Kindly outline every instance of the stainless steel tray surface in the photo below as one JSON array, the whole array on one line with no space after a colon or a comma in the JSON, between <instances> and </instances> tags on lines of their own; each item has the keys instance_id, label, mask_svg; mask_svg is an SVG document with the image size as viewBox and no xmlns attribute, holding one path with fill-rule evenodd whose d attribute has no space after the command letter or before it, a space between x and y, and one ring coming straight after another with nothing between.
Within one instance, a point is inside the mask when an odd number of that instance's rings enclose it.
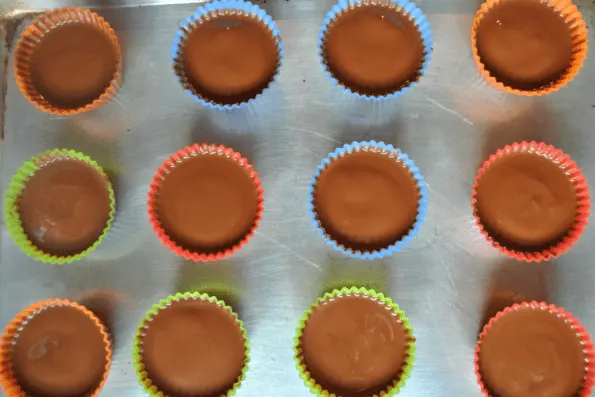
<instances>
[{"instance_id":1,"label":"stainless steel tray surface","mask_svg":"<svg viewBox=\"0 0 595 397\"><path fill-rule=\"evenodd\" d=\"M105 167L114 180L117 196L117 216L112 230L96 252L76 264L56 266L37 263L18 250L2 224L0 262L0 323L3 328L20 309L43 298L62 297L80 300L107 316L115 338L115 358L103 395L110 397L144 396L131 365L131 343L135 328L150 306L169 294L195 288L229 299L245 323L252 347L250 369L237 397L310 396L295 370L292 348L295 329L305 309L327 289L356 283L377 289L392 297L406 312L417 336L417 358L414 371L400 395L404 397L469 397L481 395L473 371L473 352L478 332L485 318L504 304L523 299L546 300L566 308L595 333L595 229L588 227L579 243L559 259L546 263L522 263L507 259L486 243L474 225L470 203L471 186L480 164L499 147L523 139L549 142L573 156L590 180L595 181L595 56L589 57L579 76L566 88L548 97L526 98L503 94L485 85L478 76L471 56L470 35L472 20L480 2L475 0L420 0L416 2L431 22L435 44L430 67L414 90L388 103L359 102L343 94L326 79L317 57L316 41L321 23L334 0L269 0L261 4L278 23L286 53L278 83L256 104L240 112L224 113L205 109L190 100L178 84L170 66L169 53L175 30L183 19L193 13L198 4L150 4L136 1L20 1L15 32L5 28L3 114L1 189L5 189L13 173L29 157L49 148L68 147L87 153ZM407 152L425 176L429 194L429 212L421 232L404 251L384 260L364 261L346 258L332 251L313 228L307 215L308 183L319 162L338 146L355 141L372 139L392 144ZM265 209L261 226L247 246L228 260L206 264L186 262L164 248L150 228L146 207L148 187L154 172L171 153L194 141L228 145L246 155L260 174L265 192ZM17 37L29 21L27 12L66 4L93 7L110 22L119 35L125 56L124 84L116 100L96 111L72 117L55 117L36 110L18 91L12 72L11 54ZM594 1L578 1L589 27L595 18Z\"/></svg>"}]
</instances>

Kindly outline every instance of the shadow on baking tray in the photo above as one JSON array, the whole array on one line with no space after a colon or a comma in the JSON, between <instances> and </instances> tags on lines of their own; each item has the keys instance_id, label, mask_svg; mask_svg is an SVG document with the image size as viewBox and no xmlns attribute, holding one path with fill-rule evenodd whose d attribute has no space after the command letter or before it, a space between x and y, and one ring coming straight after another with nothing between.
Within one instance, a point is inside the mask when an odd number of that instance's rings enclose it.
<instances>
[{"instance_id":1,"label":"shadow on baking tray","mask_svg":"<svg viewBox=\"0 0 595 397\"><path fill-rule=\"evenodd\" d=\"M523 112L518 114L514 118L503 121L491 123L482 135L483 139L483 145L478 167L493 154L499 149L516 142L528 141L544 142L560 148L564 134L559 133L560 127L557 123L552 111L545 102L540 101L536 101Z\"/></svg>"},{"instance_id":2,"label":"shadow on baking tray","mask_svg":"<svg viewBox=\"0 0 595 397\"><path fill-rule=\"evenodd\" d=\"M318 293L321 297L326 292L330 292L336 289L340 289L344 287L364 287L368 289L373 289L390 297L389 284L389 274L386 262L382 260L367 261L352 260L348 259L328 259L324 265L324 271Z\"/></svg>"},{"instance_id":3,"label":"shadow on baking tray","mask_svg":"<svg viewBox=\"0 0 595 397\"><path fill-rule=\"evenodd\" d=\"M205 293L218 299L223 301L233 309L242 319L242 291L241 276L242 266L236 266L233 259L226 259L220 261L200 264L190 261L184 261L181 265L175 285L175 291L180 292L194 292Z\"/></svg>"},{"instance_id":4,"label":"shadow on baking tray","mask_svg":"<svg viewBox=\"0 0 595 397\"><path fill-rule=\"evenodd\" d=\"M511 259L507 259L497 264L490 275L486 287L482 315L478 330L478 334L485 324L498 312L508 306L525 301L542 301L549 302L555 294L554 288L555 284L555 261L534 263L525 263L520 265L518 261Z\"/></svg>"}]
</instances>

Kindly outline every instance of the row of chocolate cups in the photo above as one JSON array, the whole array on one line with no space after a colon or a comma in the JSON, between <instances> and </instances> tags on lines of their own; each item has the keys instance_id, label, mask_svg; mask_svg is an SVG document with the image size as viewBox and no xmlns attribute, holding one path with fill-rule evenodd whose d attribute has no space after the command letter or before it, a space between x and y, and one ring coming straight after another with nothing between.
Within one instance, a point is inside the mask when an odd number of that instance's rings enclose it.
<instances>
[{"instance_id":1,"label":"row of chocolate cups","mask_svg":"<svg viewBox=\"0 0 595 397\"><path fill-rule=\"evenodd\" d=\"M239 0L221 0L206 4L185 20L176 33L171 52L171 62L179 82L191 98L208 107L220 109L233 109L250 102L260 96L278 77L284 52L279 31L271 17L256 5ZM580 13L570 0L549 0L541 2L528 2L524 0L487 0L477 13L471 35L474 58L481 75L490 85L507 92L522 95L540 95L550 93L563 87L579 73L587 54L587 29ZM319 36L318 47L321 62L330 80L350 94L369 100L389 99L409 90L425 71L431 58L433 42L430 26L422 11L408 0L341 0L326 16ZM122 82L122 53L116 33L103 18L88 9L65 8L50 11L35 19L22 35L15 54L14 68L18 86L28 100L41 109L50 113L64 115L73 114L97 108L115 96ZM224 24L232 40L216 40L211 30L220 28ZM496 23L501 27L506 13L517 16L505 22L512 32L494 30L490 25ZM54 57L51 50L59 42L63 57ZM375 34L365 33L360 26L374 24ZM86 51L84 56L65 57L67 51ZM541 43L534 41L532 31L548 37ZM532 42L529 46L514 29L521 29ZM540 63L540 67L523 69L527 60ZM559 51L547 39L561 42ZM544 17L529 19L517 15L535 15ZM91 68L80 62L92 62L95 67ZM378 43L379 33L387 40ZM88 46L78 45L85 40L89 40ZM512 61L518 62L514 67L508 64ZM229 62L230 56L238 62ZM390 18L377 18L381 14Z\"/></svg>"},{"instance_id":2,"label":"row of chocolate cups","mask_svg":"<svg viewBox=\"0 0 595 397\"><path fill-rule=\"evenodd\" d=\"M472 189L472 208L479 230L492 245L510 257L526 261L549 260L562 254L579 239L587 223L590 212L590 196L584 174L567 154L545 143L519 142L501 149L487 159L479 171ZM348 256L363 259L376 259L398 252L418 233L424 221L428 207L427 188L420 171L409 157L393 146L373 141L349 143L326 156L314 174L309 187L309 213L315 228L332 248ZM149 189L148 212L151 226L163 244L179 256L195 261L215 261L229 256L245 245L254 234L261 220L264 202L262 184L256 171L242 155L226 147L207 144L196 144L180 150L166 159L154 176ZM97 163L83 154L71 150L55 149L30 158L14 175L7 189L5 205L5 219L10 236L25 253L39 261L60 264L80 259L95 249L107 234L117 214L114 192L108 177Z\"/></svg>"},{"instance_id":3,"label":"row of chocolate cups","mask_svg":"<svg viewBox=\"0 0 595 397\"><path fill-rule=\"evenodd\" d=\"M306 386L317 396L388 396L397 394L412 374L415 359L416 341L410 322L397 304L381 293L363 288L352 287L332 291L319 298L305 313L298 325L293 348L298 371ZM247 376L250 350L246 331L238 315L224 302L206 294L188 292L170 296L153 306L139 324L133 342L133 365L140 383L149 395L174 397L192 395L209 397L232 396ZM509 397L522 397L542 391L557 396L589 397L595 381L595 354L590 336L578 320L561 308L542 302L522 302L503 309L485 324L476 344L474 364L479 385L485 396L502 395ZM16 316L5 329L0 347L1 385L8 397L26 397L40 394L49 395L96 396L105 384L110 369L113 344L109 329L98 316L79 303L61 299L50 299L29 306ZM535 379L535 370L544 377Z\"/></svg>"}]
</instances>

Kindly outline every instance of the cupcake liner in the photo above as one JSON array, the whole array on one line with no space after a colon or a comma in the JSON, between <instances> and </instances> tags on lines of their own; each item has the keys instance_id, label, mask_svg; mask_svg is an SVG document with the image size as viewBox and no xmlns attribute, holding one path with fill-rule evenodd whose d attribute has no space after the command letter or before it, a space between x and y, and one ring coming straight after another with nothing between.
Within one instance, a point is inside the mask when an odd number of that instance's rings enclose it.
<instances>
[{"instance_id":1,"label":"cupcake liner","mask_svg":"<svg viewBox=\"0 0 595 397\"><path fill-rule=\"evenodd\" d=\"M408 0L339 0L338 4L334 5L328 13L325 18L319 34L317 43L319 59L326 75L334 85L339 87L346 93L354 96L360 99L371 101L385 100L392 99L412 89L425 72L430 62L434 44L431 29L426 17L421 10L412 2ZM382 95L369 95L360 93L352 90L346 86L334 76L327 63L325 57L325 37L328 29L334 19L350 9L368 5L380 5L389 6L401 12L412 20L413 24L418 28L424 48L423 61L419 72L419 76L417 80L412 82L393 93Z\"/></svg>"},{"instance_id":2,"label":"cupcake liner","mask_svg":"<svg viewBox=\"0 0 595 397\"><path fill-rule=\"evenodd\" d=\"M326 390L313 379L306 366L301 345L301 339L303 335L303 331L310 316L313 312L322 302L346 295L365 296L383 303L393 311L398 316L401 321L409 340L407 347L406 357L402 367L402 372L400 377L384 390L369 397L387 397L396 395L405 384L407 379L410 377L415 359L416 346L412 328L408 319L400 308L398 304L394 303L391 298L385 296L381 293L376 292L375 290L352 286L349 288L345 287L339 290L336 289L331 292L327 292L308 308L300 320L294 339L294 358L296 362L296 366L300 377L313 394L319 397L338 397L334 394Z\"/></svg>"},{"instance_id":3,"label":"cupcake liner","mask_svg":"<svg viewBox=\"0 0 595 397\"><path fill-rule=\"evenodd\" d=\"M471 38L473 54L476 66L482 78L491 86L507 93L525 96L539 96L549 94L555 92L564 87L577 75L582 67L587 55L588 47L588 31L584 20L578 9L572 2L572 0L544 0L551 6L559 11L570 28L573 42L573 52L569 68L563 76L556 82L548 86L535 90L523 90L512 88L498 81L485 67L480 58L477 46L477 31L481 22L487 13L495 6L504 1L513 1L511 0L486 0L481 6L474 20L471 34Z\"/></svg>"},{"instance_id":4,"label":"cupcake liner","mask_svg":"<svg viewBox=\"0 0 595 397\"><path fill-rule=\"evenodd\" d=\"M530 308L534 310L546 310L560 318L564 319L567 323L576 333L582 344L585 357L585 367L586 371L585 378L583 385L576 397L589 397L595 383L595 354L593 344L590 336L582 324L569 313L554 305L543 302L532 301L515 304L504 309L496 314L484 327L476 344L474 363L476 377L482 393L486 397L492 397L482 379L479 366L479 357L481 346L483 339L495 322L503 316L516 310Z\"/></svg>"},{"instance_id":5,"label":"cupcake liner","mask_svg":"<svg viewBox=\"0 0 595 397\"><path fill-rule=\"evenodd\" d=\"M45 263L58 264L70 263L83 258L93 251L103 240L107 234L114 220L115 206L114 192L108 177L101 167L93 160L82 153L66 149L53 149L32 157L19 168L8 185L4 206L4 212L7 228L11 237L23 252L34 259ZM60 256L47 253L33 244L25 232L20 219L19 206L20 195L27 182L41 166L53 160L66 160L68 159L81 161L94 168L105 180L110 200L110 208L108 220L102 233L95 242L82 252L67 256Z\"/></svg>"},{"instance_id":6,"label":"cupcake liner","mask_svg":"<svg viewBox=\"0 0 595 397\"><path fill-rule=\"evenodd\" d=\"M280 34L275 22L266 12L256 5L243 0L216 0L198 8L195 12L193 16L186 18L177 31L171 49L171 53L170 57L174 71L179 82L189 96L196 102L209 108L220 110L226 110L237 109L248 104L252 103L261 97L264 92L268 90L278 77L284 55L284 49L281 41ZM183 48L187 39L197 25L197 22L227 15L239 15L250 16L263 23L274 37L278 48L278 58L276 71L270 83L258 94L253 98L246 101L232 104L220 104L197 93L185 74L182 60L183 54Z\"/></svg>"},{"instance_id":7,"label":"cupcake liner","mask_svg":"<svg viewBox=\"0 0 595 397\"><path fill-rule=\"evenodd\" d=\"M152 397L168 397L154 385L145 370L142 355L143 351L142 340L146 330L155 316L162 310L181 300L197 300L208 301L214 303L227 312L233 317L241 331L245 342L245 359L241 374L230 390L220 396L223 397L229 397L234 396L244 380L248 369L250 349L246 331L241 320L231 307L226 305L223 301L219 300L215 297L204 294L187 292L169 296L165 299L162 299L149 310L137 328L134 338L134 342L132 348L132 355L133 365L140 384L148 395Z\"/></svg>"},{"instance_id":8,"label":"cupcake liner","mask_svg":"<svg viewBox=\"0 0 595 397\"><path fill-rule=\"evenodd\" d=\"M471 200L475 222L481 233L494 247L511 258L531 262L546 261L555 258L564 253L578 241L586 226L590 212L590 196L586 179L581 170L574 161L560 150L544 143L522 141L505 147L499 150L485 161L477 174L472 190ZM505 155L520 152L531 152L539 154L552 160L564 171L571 181L576 191L577 201L577 213L575 221L565 237L554 246L539 251L529 252L522 252L505 247L498 242L486 231L479 217L477 206L477 187L480 179L494 161Z\"/></svg>"},{"instance_id":9,"label":"cupcake liner","mask_svg":"<svg viewBox=\"0 0 595 397\"><path fill-rule=\"evenodd\" d=\"M8 397L29 397L21 388L17 382L12 363L12 353L16 337L31 317L49 307L62 306L66 306L74 308L82 312L94 322L102 335L105 346L106 358L106 363L104 373L102 379L93 392L88 397L96 397L103 387L107 379L112 359L112 346L111 337L107 329L99 319L89 310L85 307L73 301L61 299L50 299L38 302L24 309L12 319L6 328L2 337L2 342L0 348L0 364L1 362L0 383L1 387Z\"/></svg>"},{"instance_id":10,"label":"cupcake liner","mask_svg":"<svg viewBox=\"0 0 595 397\"><path fill-rule=\"evenodd\" d=\"M254 234L262 218L263 206L263 191L258 174L254 169L242 155L222 145L217 146L209 144L194 144L194 145L183 148L168 158L162 165L154 176L149 190L148 207L149 219L153 229L163 244L177 255L196 262L216 261L228 257L243 247ZM193 156L204 155L222 155L234 160L241 166L247 170L256 188L258 197L257 199L258 203L257 213L251 230L237 243L232 247L216 253L205 253L195 252L183 247L169 237L162 225L159 219L157 207L160 188L161 183L169 172L179 163Z\"/></svg>"},{"instance_id":11,"label":"cupcake liner","mask_svg":"<svg viewBox=\"0 0 595 397\"><path fill-rule=\"evenodd\" d=\"M363 142L354 142L337 149L326 157L318 167L311 180L308 193L309 195L309 201L308 210L314 226L319 233L325 240L327 244L337 251L354 258L363 259L380 259L398 252L406 246L418 233L425 219L428 205L427 196L427 188L420 171L409 157L398 149L389 144L373 141L367 141ZM419 192L418 213L414 222L409 232L398 241L388 247L373 251L368 251L364 252L346 247L335 240L326 232L318 218L314 206L314 196L315 186L319 177L332 161L355 151L370 151L377 152L388 155L394 155L396 160L402 162L413 173L413 177L416 181Z\"/></svg>"},{"instance_id":12,"label":"cupcake liner","mask_svg":"<svg viewBox=\"0 0 595 397\"><path fill-rule=\"evenodd\" d=\"M34 20L26 29L21 36L16 48L14 60L14 72L17 84L20 90L29 102L42 111L61 116L77 114L95 109L110 101L116 94L120 87L122 79L122 56L119 41L113 29L101 16L87 9L72 7L67 7L46 12ZM52 105L38 93L31 80L29 69L30 58L34 50L45 35L55 28L70 23L80 23L93 25L103 31L109 38L115 49L117 66L116 71L110 84L103 93L91 103L75 109L65 109Z\"/></svg>"}]
</instances>

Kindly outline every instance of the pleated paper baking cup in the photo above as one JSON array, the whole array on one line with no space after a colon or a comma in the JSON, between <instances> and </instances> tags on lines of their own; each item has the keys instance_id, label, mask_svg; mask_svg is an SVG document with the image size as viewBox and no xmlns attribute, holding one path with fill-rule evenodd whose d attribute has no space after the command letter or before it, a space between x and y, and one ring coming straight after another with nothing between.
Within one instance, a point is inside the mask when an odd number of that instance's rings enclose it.
<instances>
[{"instance_id":1,"label":"pleated paper baking cup","mask_svg":"<svg viewBox=\"0 0 595 397\"><path fill-rule=\"evenodd\" d=\"M6 194L4 210L5 220L9 234L23 252L34 259L45 263L58 264L69 263L83 258L96 249L103 240L110 229L114 219L115 207L114 191L107 175L99 164L82 153L66 149L53 149L32 157L20 167L10 181ZM92 167L103 177L109 196L109 215L104 229L97 239L86 249L73 255L63 256L56 255L45 252L40 248L34 245L24 230L19 211L19 203L21 194L30 178L42 167L46 164L62 160L75 160L80 161Z\"/></svg>"},{"instance_id":2,"label":"pleated paper baking cup","mask_svg":"<svg viewBox=\"0 0 595 397\"><path fill-rule=\"evenodd\" d=\"M60 116L75 114L95 109L107 103L117 94L122 80L122 54L118 38L112 28L101 16L87 9L72 7L67 7L46 12L34 20L26 29L21 36L16 48L14 62L14 71L18 87L23 94L34 106L43 111ZM94 26L104 33L113 46L115 52L116 64L114 75L106 89L96 98L87 104L76 108L65 108L54 105L46 100L33 83L30 67L32 55L47 34L53 30L67 24L84 24Z\"/></svg>"},{"instance_id":3,"label":"pleated paper baking cup","mask_svg":"<svg viewBox=\"0 0 595 397\"><path fill-rule=\"evenodd\" d=\"M430 61L433 49L433 39L430 25L422 11L412 2L408 0L340 0L337 4L333 6L324 19L318 38L318 55L326 75L335 86L339 87L345 92L358 98L368 100L385 100L394 98L412 89L427 69ZM397 11L408 17L419 31L422 42L424 48L423 52L421 65L417 73L417 78L413 81L407 83L393 92L383 95L370 95L359 92L349 87L335 75L329 66L326 57L326 36L328 31L333 25L335 20L352 9L365 7L368 6L384 6Z\"/></svg>"},{"instance_id":4,"label":"pleated paper baking cup","mask_svg":"<svg viewBox=\"0 0 595 397\"><path fill-rule=\"evenodd\" d=\"M487 13L499 4L508 1L516 1L514 0L486 0L481 6L474 20L471 35L472 49L475 62L480 75L489 85L504 92L512 94L527 96L539 96L555 92L564 87L576 77L583 65L587 55L588 49L588 30L585 22L577 7L572 2L572 0L543 0L560 13L569 27L573 45L571 60L568 68L564 74L556 81L549 85L535 90L524 90L511 87L497 80L486 67L481 60L477 46L477 32L482 21Z\"/></svg>"},{"instance_id":5,"label":"pleated paper baking cup","mask_svg":"<svg viewBox=\"0 0 595 397\"><path fill-rule=\"evenodd\" d=\"M240 154L222 145L200 144L194 144L178 151L165 161L154 176L149 191L148 208L149 218L153 229L163 244L177 255L196 262L216 261L230 256L243 247L254 234L262 218L263 206L263 191L258 174L245 158ZM214 155L225 156L233 160L247 171L254 184L257 194L257 211L255 219L249 232L238 242L231 247L214 253L197 252L184 247L173 239L164 228L159 217L158 206L161 184L171 170L182 162L193 157L203 155Z\"/></svg>"},{"instance_id":6,"label":"pleated paper baking cup","mask_svg":"<svg viewBox=\"0 0 595 397\"><path fill-rule=\"evenodd\" d=\"M595 381L595 356L594 347L590 336L583 325L569 313L554 305L543 302L532 301L515 304L504 309L496 314L484 327L480 334L475 348L474 365L476 377L482 393L486 397L493 397L482 379L480 368L480 352L483 340L486 335L497 321L508 314L516 311L520 309L527 309L548 311L559 318L563 319L573 330L581 342L585 359L585 374L584 381L581 388L576 397L590 397Z\"/></svg>"},{"instance_id":7,"label":"pleated paper baking cup","mask_svg":"<svg viewBox=\"0 0 595 397\"><path fill-rule=\"evenodd\" d=\"M514 259L531 262L547 261L563 254L579 240L587 224L590 213L590 196L586 179L581 170L574 161L560 150L544 143L530 142L523 141L509 145L499 150L485 161L477 174L472 190L471 200L475 222L482 234L490 244L509 257ZM566 235L556 244L545 249L533 251L521 251L510 248L501 243L487 231L480 218L477 206L477 189L480 179L494 162L504 156L522 152L539 154L553 161L568 177L575 189L577 202L576 213L576 218Z\"/></svg>"},{"instance_id":8,"label":"pleated paper baking cup","mask_svg":"<svg viewBox=\"0 0 595 397\"><path fill-rule=\"evenodd\" d=\"M366 259L370 260L383 258L401 250L417 235L425 219L428 205L427 196L427 188L422 175L420 171L412 160L407 155L391 145L380 142L372 141L366 141L347 144L331 153L322 162L318 167L311 180L309 188L309 203L308 208L310 216L314 226L319 233L325 240L327 244L337 251L349 256L360 259ZM367 251L351 248L340 243L327 232L321 222L314 206L315 197L315 188L319 178L331 162L352 153L361 151L374 152L394 158L395 162L399 162L406 166L412 174L417 186L419 194L417 212L416 218L409 231L398 240L392 244L377 250Z\"/></svg>"},{"instance_id":9,"label":"pleated paper baking cup","mask_svg":"<svg viewBox=\"0 0 595 397\"><path fill-rule=\"evenodd\" d=\"M277 80L284 55L284 49L281 41L280 34L275 22L266 12L256 5L246 1L238 0L216 0L198 8L193 16L186 18L177 31L171 49L171 60L173 68L179 82L188 95L196 102L207 107L220 110L236 109L256 101ZM204 22L215 18L235 15L250 17L264 25L273 37L277 47L277 63L275 72L266 86L253 97L243 101L234 103L221 103L216 100L198 92L192 84L185 70L184 63L184 49L191 34L195 28Z\"/></svg>"},{"instance_id":10,"label":"pleated paper baking cup","mask_svg":"<svg viewBox=\"0 0 595 397\"><path fill-rule=\"evenodd\" d=\"M73 301L61 299L51 299L38 302L24 309L12 319L2 335L2 343L0 347L0 356L1 364L0 380L2 388L8 397L29 397L29 395L22 389L17 380L12 361L13 350L17 339L20 333L30 319L37 314L49 308L56 307L70 307L81 312L91 320L96 325L102 336L105 347L106 364L102 379L96 387L88 396L93 397L98 396L107 379L112 360L112 347L111 336L103 323L89 310L85 307Z\"/></svg>"},{"instance_id":11,"label":"pleated paper baking cup","mask_svg":"<svg viewBox=\"0 0 595 397\"><path fill-rule=\"evenodd\" d=\"M343 296L355 296L368 298L386 306L396 315L401 322L406 334L408 341L406 345L405 359L399 376L383 389L370 396L371 397L387 397L397 395L410 376L414 366L416 347L412 328L409 320L399 306L388 297L371 289L353 286L349 288L345 287L340 290L336 289L331 292L325 293L323 297L318 298L316 302L305 312L299 323L294 340L294 357L299 375L313 394L319 397L340 397L332 392L324 389L312 376L306 364L302 347L302 339L305 328L310 317L315 310L319 306L324 302L333 300Z\"/></svg>"},{"instance_id":12,"label":"pleated paper baking cup","mask_svg":"<svg viewBox=\"0 0 595 397\"><path fill-rule=\"evenodd\" d=\"M220 396L223 397L229 397L234 396L244 380L248 369L250 349L246 331L238 315L228 306L223 301L219 300L215 297L205 294L185 292L187 293L178 293L160 301L151 308L141 322L136 331L132 348L132 355L133 365L140 384L148 395L152 397L167 397L166 393L162 391L155 385L146 371L146 367L143 360L143 339L148 328L150 327L153 320L162 310L166 309L176 302L186 300L208 301L218 306L223 311L227 312L235 321L243 336L245 349L245 356L244 365L240 375L232 387Z\"/></svg>"}]
</instances>

